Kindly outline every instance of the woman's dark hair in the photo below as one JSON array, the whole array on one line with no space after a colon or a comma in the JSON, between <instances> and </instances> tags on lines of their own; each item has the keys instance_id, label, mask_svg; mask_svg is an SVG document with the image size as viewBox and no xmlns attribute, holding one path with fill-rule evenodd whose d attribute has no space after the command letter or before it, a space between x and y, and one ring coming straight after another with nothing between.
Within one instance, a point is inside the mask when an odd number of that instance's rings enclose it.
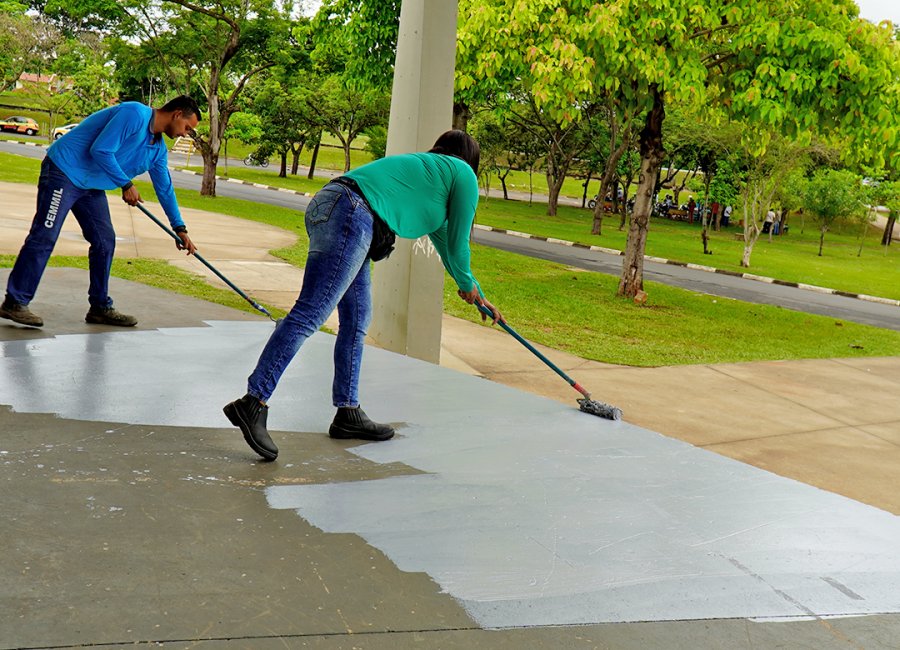
<instances>
[{"instance_id":1,"label":"woman's dark hair","mask_svg":"<svg viewBox=\"0 0 900 650\"><path fill-rule=\"evenodd\" d=\"M453 156L461 159L470 165L477 176L480 160L480 147L478 143L475 139L465 132L460 130L449 130L440 135L433 146L428 153L436 153Z\"/></svg>"},{"instance_id":2,"label":"woman's dark hair","mask_svg":"<svg viewBox=\"0 0 900 650\"><path fill-rule=\"evenodd\" d=\"M202 119L202 114L196 101L191 97L187 95L180 95L167 102L160 110L162 112L173 112L177 110L181 111L184 117L190 117L195 114L199 119Z\"/></svg>"}]
</instances>

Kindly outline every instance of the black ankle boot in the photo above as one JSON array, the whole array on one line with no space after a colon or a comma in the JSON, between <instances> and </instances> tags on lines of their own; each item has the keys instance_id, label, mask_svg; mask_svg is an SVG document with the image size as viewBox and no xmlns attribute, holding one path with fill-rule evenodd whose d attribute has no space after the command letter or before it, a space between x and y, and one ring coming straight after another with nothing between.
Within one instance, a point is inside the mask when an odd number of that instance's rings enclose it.
<instances>
[{"instance_id":1,"label":"black ankle boot","mask_svg":"<svg viewBox=\"0 0 900 650\"><path fill-rule=\"evenodd\" d=\"M383 441L392 438L395 432L391 426L371 421L360 407L351 408L347 407L339 407L329 430L330 437L338 439L358 439L374 441Z\"/></svg>"},{"instance_id":2,"label":"black ankle boot","mask_svg":"<svg viewBox=\"0 0 900 650\"><path fill-rule=\"evenodd\" d=\"M241 429L245 440L252 449L264 459L268 461L275 460L278 454L278 449L269 435L266 426L268 408L256 398L248 394L243 397L226 405L223 411L231 423Z\"/></svg>"}]
</instances>

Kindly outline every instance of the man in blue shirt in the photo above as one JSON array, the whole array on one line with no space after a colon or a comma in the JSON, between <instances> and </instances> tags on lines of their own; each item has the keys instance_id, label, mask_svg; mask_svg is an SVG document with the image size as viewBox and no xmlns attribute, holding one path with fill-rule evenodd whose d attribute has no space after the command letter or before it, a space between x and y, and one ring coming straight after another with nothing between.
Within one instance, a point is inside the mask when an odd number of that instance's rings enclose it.
<instances>
[{"instance_id":1,"label":"man in blue shirt","mask_svg":"<svg viewBox=\"0 0 900 650\"><path fill-rule=\"evenodd\" d=\"M0 308L0 317L31 327L43 327L43 320L27 307L34 296L67 214L71 210L90 246L88 254L90 277L88 323L122 326L135 326L138 320L116 310L108 293L109 278L115 245L115 237L105 190L121 188L123 200L133 207L142 200L131 179L149 170L155 191L173 229L182 238L177 248L191 254L195 251L180 214L167 165L167 149L162 134L174 139L189 134L202 118L198 105L190 96L179 96L157 110L136 102L127 102L95 112L50 147L42 164L38 186L37 209L31 228L8 279L6 297Z\"/></svg>"}]
</instances>

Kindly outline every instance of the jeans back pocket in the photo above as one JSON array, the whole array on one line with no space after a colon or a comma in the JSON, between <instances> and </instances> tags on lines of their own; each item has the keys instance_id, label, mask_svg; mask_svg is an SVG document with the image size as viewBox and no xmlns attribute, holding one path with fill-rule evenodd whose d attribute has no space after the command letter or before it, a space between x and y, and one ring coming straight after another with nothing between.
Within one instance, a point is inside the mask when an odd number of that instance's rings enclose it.
<instances>
[{"instance_id":1,"label":"jeans back pocket","mask_svg":"<svg viewBox=\"0 0 900 650\"><path fill-rule=\"evenodd\" d=\"M346 195L343 189L333 189L326 187L316 193L309 205L305 214L306 222L308 226L320 224L328 221L340 200Z\"/></svg>"}]
</instances>

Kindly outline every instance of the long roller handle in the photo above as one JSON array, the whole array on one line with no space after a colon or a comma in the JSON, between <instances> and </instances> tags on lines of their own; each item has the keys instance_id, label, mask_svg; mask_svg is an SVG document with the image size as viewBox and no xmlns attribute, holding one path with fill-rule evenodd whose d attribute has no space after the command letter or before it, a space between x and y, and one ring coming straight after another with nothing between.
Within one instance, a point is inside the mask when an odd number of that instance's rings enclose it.
<instances>
[{"instance_id":1,"label":"long roller handle","mask_svg":"<svg viewBox=\"0 0 900 650\"><path fill-rule=\"evenodd\" d=\"M503 320L499 321L500 326L515 338L524 346L571 385L576 390L583 395L586 399L590 400L591 396L584 388L551 361L528 341L506 323ZM477 304L478 309L488 317L493 318L493 313L481 304Z\"/></svg>"},{"instance_id":2,"label":"long roller handle","mask_svg":"<svg viewBox=\"0 0 900 650\"><path fill-rule=\"evenodd\" d=\"M252 299L207 261L200 253L194 252L193 256L203 264L240 296L256 309L265 315L274 322L276 319L271 315L269 311ZM182 240L178 234L172 230L144 207L140 202L135 205L148 217L168 234L177 242L183 244Z\"/></svg>"}]
</instances>

